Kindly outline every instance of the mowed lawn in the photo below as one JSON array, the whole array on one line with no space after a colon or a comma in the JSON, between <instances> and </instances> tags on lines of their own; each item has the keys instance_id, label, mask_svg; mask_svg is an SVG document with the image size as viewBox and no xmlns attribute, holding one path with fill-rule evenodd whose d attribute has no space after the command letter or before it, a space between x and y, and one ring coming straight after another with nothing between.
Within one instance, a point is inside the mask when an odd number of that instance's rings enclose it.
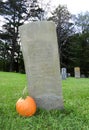
<instances>
[{"instance_id":1,"label":"mowed lawn","mask_svg":"<svg viewBox=\"0 0 89 130\"><path fill-rule=\"evenodd\" d=\"M24 74L13 73L5 72L0 72L0 130L89 130L89 78L82 78L78 79L72 78L67 78L67 80L63 80L62 82L62 86L64 105L64 110L54 110L48 111L41 109L37 109L37 111L35 115L31 117L23 117L17 114L19 113L16 112L15 105L17 100L21 97L22 93L23 90L27 83L26 80L26 75Z\"/></svg>"}]
</instances>

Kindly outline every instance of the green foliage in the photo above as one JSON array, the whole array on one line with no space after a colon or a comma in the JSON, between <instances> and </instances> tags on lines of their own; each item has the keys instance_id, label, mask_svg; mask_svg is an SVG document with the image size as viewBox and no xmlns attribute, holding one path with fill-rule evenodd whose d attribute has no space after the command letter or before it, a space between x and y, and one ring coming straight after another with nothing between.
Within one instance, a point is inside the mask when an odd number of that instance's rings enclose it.
<instances>
[{"instance_id":1,"label":"green foliage","mask_svg":"<svg viewBox=\"0 0 89 130\"><path fill-rule=\"evenodd\" d=\"M18 73L19 69L18 66L19 66L21 51L20 52L20 47L19 32L19 26L23 24L26 18L27 8L25 7L27 7L25 3L24 4L25 0L24 1L20 0L16 1L18 0L10 1L12 0L8 0L4 2L2 2L2 7L3 11L1 15L2 16L4 16L5 20L6 23L3 25L3 29L1 34L0 35L2 37L0 37L2 41L4 44L4 48L2 48L6 51L3 51L5 55L6 56L1 55L2 57L3 59L4 57L4 62L7 62L7 60L9 64L8 71L17 71ZM5 64L5 66L6 67L2 69L5 71L7 70L5 68L7 68L7 64ZM26 16L23 16L24 15ZM6 47L7 46L9 47Z\"/></svg>"},{"instance_id":2,"label":"green foliage","mask_svg":"<svg viewBox=\"0 0 89 130\"><path fill-rule=\"evenodd\" d=\"M4 16L5 22L4 26L3 24L3 29L0 35L0 39L4 42L4 50L1 56L1 57L5 60L1 62L7 62L8 59L9 66L9 69L6 63L5 66L6 67L2 69L5 71L7 70L5 68L8 68L8 70L9 71L14 71L19 72L23 71L24 73L24 65L25 64L21 65L23 63L22 59L23 60L21 51L20 46L21 45L19 33L19 26L20 26L29 20L30 21L42 20L42 19L44 15L44 10L41 8L40 7L37 0L6 0L4 3L3 0L2 1L0 6L1 8L0 16ZM5 56L7 57L3 57L3 54L7 55ZM6 48L6 45L8 45L8 48Z\"/></svg>"},{"instance_id":3,"label":"green foliage","mask_svg":"<svg viewBox=\"0 0 89 130\"><path fill-rule=\"evenodd\" d=\"M23 88L26 84L26 76L23 74L12 73L0 72L0 129L3 130L30 130L28 129L35 130L89 130L89 79L87 78L76 79L74 78L68 78L67 80L63 80L62 83L63 94L64 104L64 110L52 110L48 111L41 109L37 109L37 111L35 115L31 117L26 118L26 117L19 116L16 111L15 108L16 101L21 97Z\"/></svg>"},{"instance_id":4,"label":"green foliage","mask_svg":"<svg viewBox=\"0 0 89 130\"><path fill-rule=\"evenodd\" d=\"M67 51L68 59L67 57L68 63L68 69L70 70L77 66L79 66L81 70L81 74L86 74L84 75L88 77L89 75L89 70L88 68L89 60L88 56L89 58L89 44L87 40L89 37L89 33L78 34L78 33L74 35L68 38L70 39L67 41ZM73 71L72 72L73 74Z\"/></svg>"},{"instance_id":5,"label":"green foliage","mask_svg":"<svg viewBox=\"0 0 89 130\"><path fill-rule=\"evenodd\" d=\"M74 16L73 15L73 20L75 24L78 29L78 31L82 32L80 33L85 33L89 32L89 12L87 11L83 13L79 13L78 15Z\"/></svg>"},{"instance_id":6,"label":"green foliage","mask_svg":"<svg viewBox=\"0 0 89 130\"><path fill-rule=\"evenodd\" d=\"M52 14L52 17L48 19L50 20L53 20L54 21L56 25L57 35L58 41L59 51L60 55L61 67L67 67L67 63L66 65L67 61L67 57L66 53L67 53L66 43L68 39L69 36L73 34L73 30L74 26L72 22L70 22L71 16L71 15L68 10L66 6L63 6L59 5Z\"/></svg>"},{"instance_id":7,"label":"green foliage","mask_svg":"<svg viewBox=\"0 0 89 130\"><path fill-rule=\"evenodd\" d=\"M89 77L89 70L88 68L89 60L88 56L89 58L89 12L84 12L86 13L81 13L74 17L73 15L73 21L75 25L75 31L76 33L72 35L69 36L66 43L64 48L62 49L64 50L63 53L66 57L66 60L63 60L63 63L66 63L67 68L68 72L70 72L73 76L74 67L79 66L81 70L81 74L83 74L87 77ZM65 59L64 57L63 59Z\"/></svg>"}]
</instances>

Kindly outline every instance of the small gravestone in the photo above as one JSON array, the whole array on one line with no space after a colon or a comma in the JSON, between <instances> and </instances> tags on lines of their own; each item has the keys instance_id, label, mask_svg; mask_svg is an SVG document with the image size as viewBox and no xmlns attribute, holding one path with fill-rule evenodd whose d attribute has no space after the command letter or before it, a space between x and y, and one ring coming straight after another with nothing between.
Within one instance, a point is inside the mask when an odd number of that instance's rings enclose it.
<instances>
[{"instance_id":1,"label":"small gravestone","mask_svg":"<svg viewBox=\"0 0 89 130\"><path fill-rule=\"evenodd\" d=\"M28 84L29 94L34 98L36 102L38 107L43 108L48 110L53 109L62 109L63 107L63 103L61 85L60 70L60 66L58 50L58 46L57 41L55 24L52 22L42 21L40 22L34 22L24 25L20 27L20 31L21 39L22 49L24 60Z\"/></svg>"},{"instance_id":2,"label":"small gravestone","mask_svg":"<svg viewBox=\"0 0 89 130\"><path fill-rule=\"evenodd\" d=\"M80 78L80 67L75 67L74 70L75 74L75 78Z\"/></svg>"},{"instance_id":3,"label":"small gravestone","mask_svg":"<svg viewBox=\"0 0 89 130\"><path fill-rule=\"evenodd\" d=\"M67 73L67 77L71 77L71 74L69 73Z\"/></svg>"},{"instance_id":4,"label":"small gravestone","mask_svg":"<svg viewBox=\"0 0 89 130\"><path fill-rule=\"evenodd\" d=\"M67 77L67 72L66 68L62 68L61 71L62 75L62 79L65 80Z\"/></svg>"},{"instance_id":5,"label":"small gravestone","mask_svg":"<svg viewBox=\"0 0 89 130\"><path fill-rule=\"evenodd\" d=\"M85 75L83 74L81 74L81 78L85 78Z\"/></svg>"}]
</instances>

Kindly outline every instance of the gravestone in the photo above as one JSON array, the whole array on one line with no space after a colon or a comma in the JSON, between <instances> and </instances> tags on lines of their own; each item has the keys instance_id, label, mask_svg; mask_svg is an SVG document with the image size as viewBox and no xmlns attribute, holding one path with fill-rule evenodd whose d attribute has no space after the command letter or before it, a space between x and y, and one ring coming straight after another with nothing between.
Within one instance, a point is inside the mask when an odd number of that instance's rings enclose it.
<instances>
[{"instance_id":1,"label":"gravestone","mask_svg":"<svg viewBox=\"0 0 89 130\"><path fill-rule=\"evenodd\" d=\"M82 78L85 78L85 75L83 74L82 73L80 77Z\"/></svg>"},{"instance_id":2,"label":"gravestone","mask_svg":"<svg viewBox=\"0 0 89 130\"><path fill-rule=\"evenodd\" d=\"M62 68L61 71L62 75L62 79L65 80L67 77L67 72L66 68Z\"/></svg>"},{"instance_id":3,"label":"gravestone","mask_svg":"<svg viewBox=\"0 0 89 130\"><path fill-rule=\"evenodd\" d=\"M23 25L20 27L20 31L21 39L22 49L24 60L27 78L28 85L28 89L30 96L32 96L35 100L37 104L37 107L47 109L47 110L54 109L62 109L63 107L63 103L61 86L60 71L60 65L59 60L58 47L56 33L55 24L52 22L43 21L39 22L34 22Z\"/></svg>"},{"instance_id":4,"label":"gravestone","mask_svg":"<svg viewBox=\"0 0 89 130\"><path fill-rule=\"evenodd\" d=\"M74 70L75 74L75 78L80 78L80 68L79 67L75 67Z\"/></svg>"},{"instance_id":5,"label":"gravestone","mask_svg":"<svg viewBox=\"0 0 89 130\"><path fill-rule=\"evenodd\" d=\"M67 77L71 77L71 74L69 73L67 73Z\"/></svg>"}]
</instances>

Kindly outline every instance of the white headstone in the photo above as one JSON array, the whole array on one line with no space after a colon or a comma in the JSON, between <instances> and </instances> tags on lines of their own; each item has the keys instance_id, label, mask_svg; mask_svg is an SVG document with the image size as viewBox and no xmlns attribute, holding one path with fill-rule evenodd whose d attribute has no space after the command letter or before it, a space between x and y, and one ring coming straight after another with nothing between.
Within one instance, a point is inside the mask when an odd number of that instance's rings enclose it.
<instances>
[{"instance_id":1,"label":"white headstone","mask_svg":"<svg viewBox=\"0 0 89 130\"><path fill-rule=\"evenodd\" d=\"M72 75L69 73L67 73L67 77L70 77Z\"/></svg>"},{"instance_id":2,"label":"white headstone","mask_svg":"<svg viewBox=\"0 0 89 130\"><path fill-rule=\"evenodd\" d=\"M66 68L62 68L62 78L64 81L67 77L67 72Z\"/></svg>"},{"instance_id":3,"label":"white headstone","mask_svg":"<svg viewBox=\"0 0 89 130\"><path fill-rule=\"evenodd\" d=\"M21 42L22 46L22 50L24 58L26 73L27 74L29 94L36 100L37 106L48 110L53 109L62 109L63 107L63 103L61 86L60 71L60 66L58 50L58 46L57 41L55 24L52 22L42 21L44 22L34 22L27 24L24 25L20 27Z\"/></svg>"}]
</instances>

